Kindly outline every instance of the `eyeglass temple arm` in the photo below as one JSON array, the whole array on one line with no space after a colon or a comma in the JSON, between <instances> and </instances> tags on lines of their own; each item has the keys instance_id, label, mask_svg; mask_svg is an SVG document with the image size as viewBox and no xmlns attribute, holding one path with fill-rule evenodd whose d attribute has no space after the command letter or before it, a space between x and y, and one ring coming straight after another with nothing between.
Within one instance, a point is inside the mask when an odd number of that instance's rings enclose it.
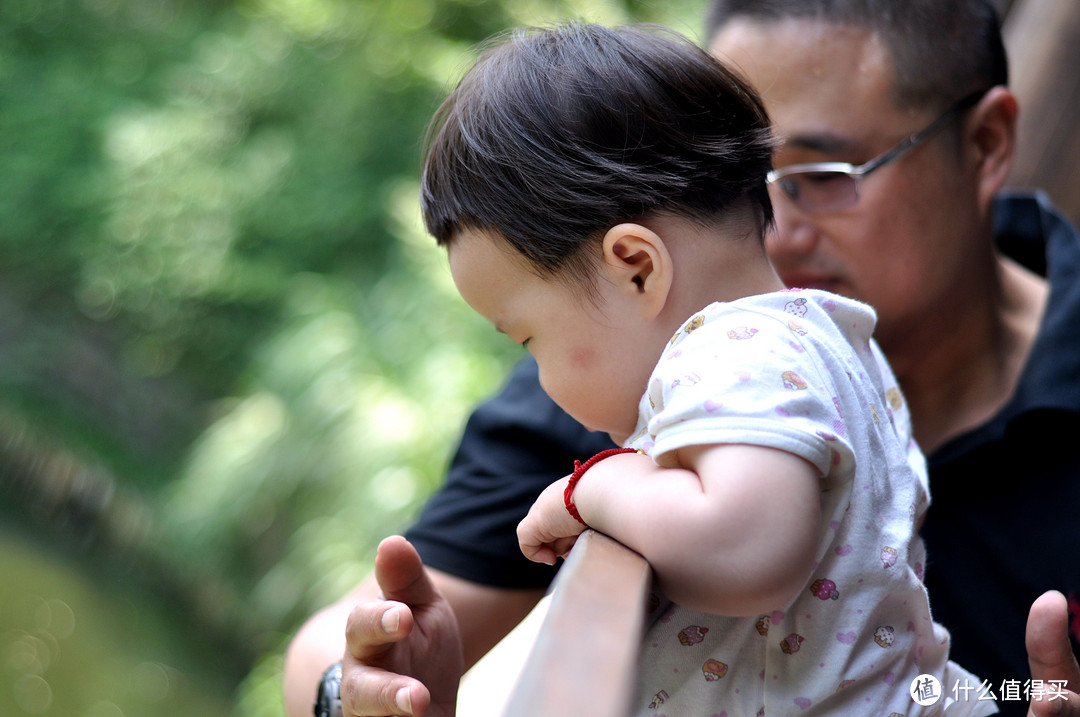
<instances>
[{"instance_id":1,"label":"eyeglass temple arm","mask_svg":"<svg viewBox=\"0 0 1080 717\"><path fill-rule=\"evenodd\" d=\"M981 91L967 95L955 103L934 121L929 125L896 144L892 149L862 165L852 168L849 174L857 176L864 176L883 165L897 159L950 122L959 114L974 105L985 95L987 91Z\"/></svg>"}]
</instances>

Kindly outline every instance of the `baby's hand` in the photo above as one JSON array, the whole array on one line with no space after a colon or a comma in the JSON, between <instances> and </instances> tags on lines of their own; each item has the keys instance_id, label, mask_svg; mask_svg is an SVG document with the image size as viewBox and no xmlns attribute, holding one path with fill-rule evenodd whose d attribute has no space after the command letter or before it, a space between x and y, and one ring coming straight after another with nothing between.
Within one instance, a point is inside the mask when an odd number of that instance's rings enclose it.
<instances>
[{"instance_id":1,"label":"baby's hand","mask_svg":"<svg viewBox=\"0 0 1080 717\"><path fill-rule=\"evenodd\" d=\"M565 557L586 526L571 516L566 509L564 501L564 492L568 481L568 477L557 481L546 488L540 495L525 518L518 524L517 533L520 547L525 556L531 560L553 565L558 557Z\"/></svg>"}]
</instances>

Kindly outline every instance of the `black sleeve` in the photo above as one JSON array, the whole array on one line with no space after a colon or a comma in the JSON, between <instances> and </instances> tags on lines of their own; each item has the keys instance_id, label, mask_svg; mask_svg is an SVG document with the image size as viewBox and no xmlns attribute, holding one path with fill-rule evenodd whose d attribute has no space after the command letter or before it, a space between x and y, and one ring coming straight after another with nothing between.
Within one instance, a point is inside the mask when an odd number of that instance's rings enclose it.
<instances>
[{"instance_id":1,"label":"black sleeve","mask_svg":"<svg viewBox=\"0 0 1080 717\"><path fill-rule=\"evenodd\" d=\"M562 411L540 388L536 363L530 356L516 367L501 392L478 408L470 418L443 487L431 499L406 537L413 543L427 565L470 581L497 587L524 589L547 587L555 572L551 567L526 560L518 546L515 529L541 491L553 481L572 472L574 459L583 460L614 445L606 434L588 431Z\"/></svg>"}]
</instances>

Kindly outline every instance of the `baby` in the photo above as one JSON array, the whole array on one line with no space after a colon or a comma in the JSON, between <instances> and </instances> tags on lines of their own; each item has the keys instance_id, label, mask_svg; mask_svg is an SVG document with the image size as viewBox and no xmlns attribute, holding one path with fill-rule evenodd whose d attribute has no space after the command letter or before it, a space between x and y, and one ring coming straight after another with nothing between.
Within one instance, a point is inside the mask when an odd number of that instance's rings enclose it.
<instances>
[{"instance_id":1,"label":"baby","mask_svg":"<svg viewBox=\"0 0 1080 717\"><path fill-rule=\"evenodd\" d=\"M611 536L648 558L658 586L643 647L637 715L934 714L957 679L978 686L981 681L948 661L948 632L932 621L921 577L925 551L916 531L929 501L924 461L911 436L908 413L897 383L871 336L876 318L870 307L820 290L786 290L766 258L762 240L773 218L766 180L774 147L763 105L747 84L689 41L658 28L573 25L521 32L486 52L440 108L432 123L421 189L425 225L447 251L454 282L468 304L534 355L544 389L574 418L626 447L596 456L544 491L518 529L522 550L533 560L554 563L588 525ZM948 714L993 714L996 706L972 696L951 706Z\"/></svg>"}]
</instances>

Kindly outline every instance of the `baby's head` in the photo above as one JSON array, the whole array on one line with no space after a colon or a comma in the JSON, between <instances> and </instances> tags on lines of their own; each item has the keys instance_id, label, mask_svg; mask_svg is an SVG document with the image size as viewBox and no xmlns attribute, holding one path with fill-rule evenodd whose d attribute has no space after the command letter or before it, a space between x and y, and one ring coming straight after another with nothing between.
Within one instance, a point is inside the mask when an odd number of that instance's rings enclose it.
<instances>
[{"instance_id":1,"label":"baby's head","mask_svg":"<svg viewBox=\"0 0 1080 717\"><path fill-rule=\"evenodd\" d=\"M622 310L600 296L619 280L605 275L606 258L646 272L628 277L643 296L650 269L668 260L674 233L718 238L706 245L753 244L759 257L761 239L773 216L765 181L774 147L766 113L754 90L710 55L674 32L640 26L612 28L574 23L547 30L520 30L504 43L487 50L438 110L430 127L421 188L422 211L428 229L449 250L456 281L469 303L518 341L533 340L530 347L541 366L541 380L551 395L587 426L611 431L606 420L593 420L560 399L538 332L514 327L508 305L528 293L526 276L577 294L565 311L597 309L600 322L577 327L592 336L619 322L612 316ZM627 380L638 398L660 348L643 351L625 346L645 367L608 366ZM649 245L611 237L626 226L664 235L654 256ZM587 373L593 352L578 346L566 354L568 372ZM478 296L477 286L490 293L493 280L510 272L517 277L499 297ZM558 304L552 296L533 296L531 307ZM697 261L692 253L671 251L686 264ZM563 312L555 329L574 324ZM594 349L618 350L596 339ZM679 286L689 283L681 271Z\"/></svg>"},{"instance_id":2,"label":"baby's head","mask_svg":"<svg viewBox=\"0 0 1080 717\"><path fill-rule=\"evenodd\" d=\"M487 50L438 110L431 124L421 192L426 227L442 246L450 244L461 230L482 230L498 236L529 260L542 275L557 276L569 268L582 281L599 238L610 226L663 212L711 223L733 209L751 208L759 237L773 216L764 178L771 167L772 142L767 114L753 89L706 52L672 31L638 26L612 28L571 23L551 30L516 30L505 43Z\"/></svg>"}]
</instances>

